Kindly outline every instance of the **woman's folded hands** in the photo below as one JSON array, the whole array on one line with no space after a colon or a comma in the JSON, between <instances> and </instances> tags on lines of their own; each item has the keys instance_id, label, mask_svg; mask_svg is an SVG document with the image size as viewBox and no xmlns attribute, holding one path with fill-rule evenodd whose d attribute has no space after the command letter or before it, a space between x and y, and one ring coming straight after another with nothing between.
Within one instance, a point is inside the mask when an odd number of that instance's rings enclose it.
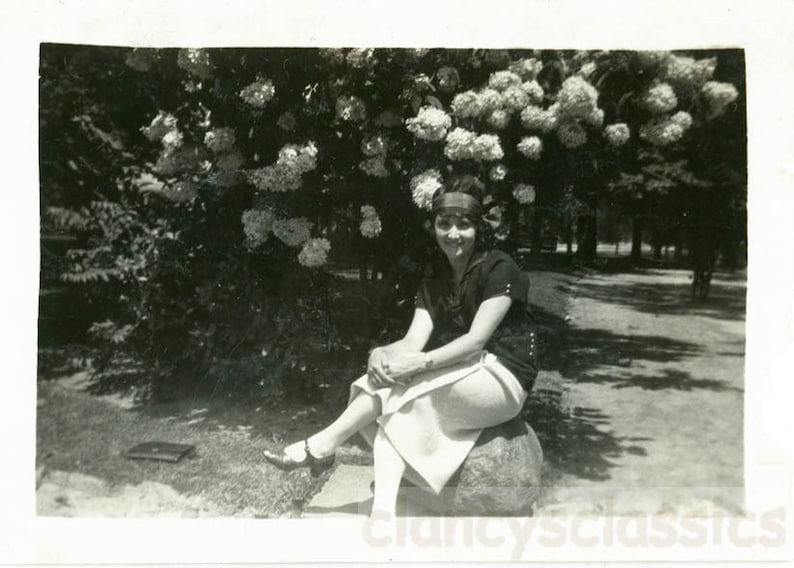
<instances>
[{"instance_id":1,"label":"woman's folded hands","mask_svg":"<svg viewBox=\"0 0 794 568\"><path fill-rule=\"evenodd\" d=\"M424 352L402 351L390 354L384 348L375 348L370 355L367 372L371 383L376 387L382 387L408 383L413 376L425 368L425 356Z\"/></svg>"}]
</instances>

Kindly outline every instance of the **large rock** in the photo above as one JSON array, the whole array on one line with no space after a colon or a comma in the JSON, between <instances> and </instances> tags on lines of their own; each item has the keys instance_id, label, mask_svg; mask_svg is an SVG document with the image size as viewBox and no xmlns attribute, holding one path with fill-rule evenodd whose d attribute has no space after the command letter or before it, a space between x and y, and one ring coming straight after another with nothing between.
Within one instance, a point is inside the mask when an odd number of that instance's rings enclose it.
<instances>
[{"instance_id":1,"label":"large rock","mask_svg":"<svg viewBox=\"0 0 794 568\"><path fill-rule=\"evenodd\" d=\"M416 486L404 480L401 495L436 513L454 516L530 516L533 511L533 505L538 495L541 480L542 450L534 431L525 421L518 417L508 422L485 429L467 458L439 495L435 495L429 488Z\"/></svg>"}]
</instances>

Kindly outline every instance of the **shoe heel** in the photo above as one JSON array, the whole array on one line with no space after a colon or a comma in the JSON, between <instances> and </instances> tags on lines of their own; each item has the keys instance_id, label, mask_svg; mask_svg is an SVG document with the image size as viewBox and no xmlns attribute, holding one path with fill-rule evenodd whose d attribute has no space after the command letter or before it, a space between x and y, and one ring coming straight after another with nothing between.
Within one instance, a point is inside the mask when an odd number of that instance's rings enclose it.
<instances>
[{"instance_id":1,"label":"shoe heel","mask_svg":"<svg viewBox=\"0 0 794 568\"><path fill-rule=\"evenodd\" d=\"M335 457L333 455L327 458L315 459L311 464L310 469L310 473L313 478L319 477L323 473L329 469L334 465L335 461Z\"/></svg>"}]
</instances>

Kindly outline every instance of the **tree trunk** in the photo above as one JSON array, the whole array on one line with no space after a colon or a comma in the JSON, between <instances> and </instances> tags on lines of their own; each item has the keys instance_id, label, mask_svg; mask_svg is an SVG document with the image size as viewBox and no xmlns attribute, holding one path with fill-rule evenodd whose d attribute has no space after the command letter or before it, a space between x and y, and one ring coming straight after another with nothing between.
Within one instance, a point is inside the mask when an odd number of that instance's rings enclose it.
<instances>
[{"instance_id":1,"label":"tree trunk","mask_svg":"<svg viewBox=\"0 0 794 568\"><path fill-rule=\"evenodd\" d=\"M676 240L674 244L674 261L678 262L682 262L684 258L684 254L683 253L685 236L684 235L684 226L679 225L676 232Z\"/></svg>"},{"instance_id":2,"label":"tree trunk","mask_svg":"<svg viewBox=\"0 0 794 568\"><path fill-rule=\"evenodd\" d=\"M577 252L578 255L586 259L594 259L597 255L597 218L595 213L580 217L580 221L583 226L581 235L582 235Z\"/></svg>"},{"instance_id":3,"label":"tree trunk","mask_svg":"<svg viewBox=\"0 0 794 568\"><path fill-rule=\"evenodd\" d=\"M636 215L633 217L632 234L632 240L631 257L633 262L640 262L642 255L642 238L644 230L645 218L641 215Z\"/></svg>"},{"instance_id":4,"label":"tree trunk","mask_svg":"<svg viewBox=\"0 0 794 568\"><path fill-rule=\"evenodd\" d=\"M660 260L662 257L662 243L661 232L657 224L653 223L651 230L651 236L653 252L653 260Z\"/></svg>"},{"instance_id":5,"label":"tree trunk","mask_svg":"<svg viewBox=\"0 0 794 568\"><path fill-rule=\"evenodd\" d=\"M531 217L531 235L530 239L531 243L531 254L536 257L541 254L543 233L542 235L542 212L538 207L533 207Z\"/></svg>"},{"instance_id":6,"label":"tree trunk","mask_svg":"<svg viewBox=\"0 0 794 568\"><path fill-rule=\"evenodd\" d=\"M573 220L566 224L565 234L566 252L569 256L573 254L573 224L574 224Z\"/></svg>"}]
</instances>

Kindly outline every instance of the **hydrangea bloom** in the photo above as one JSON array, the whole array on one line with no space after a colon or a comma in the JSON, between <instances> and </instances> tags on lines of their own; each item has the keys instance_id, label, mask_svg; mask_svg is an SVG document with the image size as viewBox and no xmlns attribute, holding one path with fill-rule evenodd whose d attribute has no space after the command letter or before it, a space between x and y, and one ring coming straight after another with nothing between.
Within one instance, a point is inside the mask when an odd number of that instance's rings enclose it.
<instances>
[{"instance_id":1,"label":"hydrangea bloom","mask_svg":"<svg viewBox=\"0 0 794 568\"><path fill-rule=\"evenodd\" d=\"M216 166L223 171L235 170L241 168L244 162L244 159L242 155L239 151L235 150L218 155L216 159Z\"/></svg>"},{"instance_id":2,"label":"hydrangea bloom","mask_svg":"<svg viewBox=\"0 0 794 568\"><path fill-rule=\"evenodd\" d=\"M182 146L183 140L183 134L176 129L174 129L167 132L162 138L161 142L166 151L172 151Z\"/></svg>"},{"instance_id":3,"label":"hydrangea bloom","mask_svg":"<svg viewBox=\"0 0 794 568\"><path fill-rule=\"evenodd\" d=\"M368 175L375 177L388 177L389 172L385 164L385 157L382 155L377 155L360 162L359 168Z\"/></svg>"},{"instance_id":4,"label":"hydrangea bloom","mask_svg":"<svg viewBox=\"0 0 794 568\"><path fill-rule=\"evenodd\" d=\"M428 106L420 109L416 117L406 119L407 129L420 139L432 141L437 141L444 138L452 124L451 117L441 110L433 107Z\"/></svg>"},{"instance_id":5,"label":"hydrangea bloom","mask_svg":"<svg viewBox=\"0 0 794 568\"><path fill-rule=\"evenodd\" d=\"M313 170L316 166L316 160L318 152L316 145L312 141L303 145L289 144L281 148L276 164L296 170L300 174Z\"/></svg>"},{"instance_id":6,"label":"hydrangea bloom","mask_svg":"<svg viewBox=\"0 0 794 568\"><path fill-rule=\"evenodd\" d=\"M513 191L513 196L520 204L525 205L530 204L535 201L536 194L535 190L533 186L528 184L517 184Z\"/></svg>"},{"instance_id":7,"label":"hydrangea bloom","mask_svg":"<svg viewBox=\"0 0 794 568\"><path fill-rule=\"evenodd\" d=\"M517 146L518 151L525 156L533 160L538 160L540 157L542 152L543 146L541 139L535 136L523 137Z\"/></svg>"},{"instance_id":8,"label":"hydrangea bloom","mask_svg":"<svg viewBox=\"0 0 794 568\"><path fill-rule=\"evenodd\" d=\"M488 113L494 110L501 108L503 104L503 98L499 91L491 88L485 88L477 94L480 101L481 109L481 113Z\"/></svg>"},{"instance_id":9,"label":"hydrangea bloom","mask_svg":"<svg viewBox=\"0 0 794 568\"><path fill-rule=\"evenodd\" d=\"M559 106L560 114L570 118L583 118L592 113L597 106L598 93L596 89L581 77L575 75L566 79L563 83L558 94L557 103Z\"/></svg>"},{"instance_id":10,"label":"hydrangea bloom","mask_svg":"<svg viewBox=\"0 0 794 568\"><path fill-rule=\"evenodd\" d=\"M443 179L439 170L434 168L421 173L413 177L410 182L410 186L413 200L418 208L430 211L432 207L432 199L434 194L442 185Z\"/></svg>"},{"instance_id":11,"label":"hydrangea bloom","mask_svg":"<svg viewBox=\"0 0 794 568\"><path fill-rule=\"evenodd\" d=\"M447 66L439 69L436 75L438 87L441 92L449 94L453 92L458 86L460 82L460 77L458 71L452 67Z\"/></svg>"},{"instance_id":12,"label":"hydrangea bloom","mask_svg":"<svg viewBox=\"0 0 794 568\"><path fill-rule=\"evenodd\" d=\"M280 115L277 121L277 126L283 130L287 131L291 131L295 128L296 124L296 120L294 115L291 111L286 111Z\"/></svg>"},{"instance_id":13,"label":"hydrangea bloom","mask_svg":"<svg viewBox=\"0 0 794 568\"><path fill-rule=\"evenodd\" d=\"M598 108L594 108L589 114L583 117L583 121L587 124L596 128L602 126L604 119L604 111Z\"/></svg>"},{"instance_id":14,"label":"hydrangea bloom","mask_svg":"<svg viewBox=\"0 0 794 568\"><path fill-rule=\"evenodd\" d=\"M296 190L300 188L302 184L302 179L300 173L296 169L283 165L275 164L248 172L248 179L258 190L263 191L283 192Z\"/></svg>"},{"instance_id":15,"label":"hydrangea bloom","mask_svg":"<svg viewBox=\"0 0 794 568\"><path fill-rule=\"evenodd\" d=\"M366 238L374 238L380 235L382 231L382 224L375 208L369 205L365 205L360 208L360 210L362 217L362 221L360 225L360 233Z\"/></svg>"},{"instance_id":16,"label":"hydrangea bloom","mask_svg":"<svg viewBox=\"0 0 794 568\"><path fill-rule=\"evenodd\" d=\"M669 117L658 118L651 121L640 127L639 135L642 139L647 141L654 145L661 146L673 143L679 141L683 136L686 129L680 124L674 121Z\"/></svg>"},{"instance_id":17,"label":"hydrangea bloom","mask_svg":"<svg viewBox=\"0 0 794 568\"><path fill-rule=\"evenodd\" d=\"M512 112L516 112L520 111L530 103L530 96L525 91L522 86L511 86L502 93L502 106Z\"/></svg>"},{"instance_id":18,"label":"hydrangea bloom","mask_svg":"<svg viewBox=\"0 0 794 568\"><path fill-rule=\"evenodd\" d=\"M510 87L517 87L521 85L522 81L519 75L508 70L500 70L502 71L497 71L491 74L488 81L488 86L500 92L505 90Z\"/></svg>"},{"instance_id":19,"label":"hydrangea bloom","mask_svg":"<svg viewBox=\"0 0 794 568\"><path fill-rule=\"evenodd\" d=\"M327 263L327 259L331 246L330 242L324 238L314 238L305 242L301 251L298 255L298 262L303 266L309 268L314 268L322 266Z\"/></svg>"},{"instance_id":20,"label":"hydrangea bloom","mask_svg":"<svg viewBox=\"0 0 794 568\"><path fill-rule=\"evenodd\" d=\"M693 121L691 114L685 111L679 111L670 117L670 120L680 126L685 130L689 129L692 125Z\"/></svg>"},{"instance_id":21,"label":"hydrangea bloom","mask_svg":"<svg viewBox=\"0 0 794 568\"><path fill-rule=\"evenodd\" d=\"M604 135L610 145L614 147L618 147L624 145L630 139L630 131L628 127L625 123L616 123L607 126L604 130Z\"/></svg>"},{"instance_id":22,"label":"hydrangea bloom","mask_svg":"<svg viewBox=\"0 0 794 568\"><path fill-rule=\"evenodd\" d=\"M359 98L355 96L349 96L343 95L337 99L335 108L337 117L341 120L353 122L360 122L366 119L367 116L366 107L363 101Z\"/></svg>"},{"instance_id":23,"label":"hydrangea bloom","mask_svg":"<svg viewBox=\"0 0 794 568\"><path fill-rule=\"evenodd\" d=\"M484 134L479 136L474 133L461 128L456 128L447 137L444 152L449 159L455 160L472 159L476 161L491 161L501 159L504 155L498 136L491 134Z\"/></svg>"},{"instance_id":24,"label":"hydrangea bloom","mask_svg":"<svg viewBox=\"0 0 794 568\"><path fill-rule=\"evenodd\" d=\"M389 142L388 138L380 134L376 134L367 137L362 141L361 150L364 155L369 156L385 155L387 153Z\"/></svg>"},{"instance_id":25,"label":"hydrangea bloom","mask_svg":"<svg viewBox=\"0 0 794 568\"><path fill-rule=\"evenodd\" d=\"M349 51L346 56L346 60L349 65L354 68L360 69L374 66L375 62L374 53L374 48L354 48Z\"/></svg>"},{"instance_id":26,"label":"hydrangea bloom","mask_svg":"<svg viewBox=\"0 0 794 568\"><path fill-rule=\"evenodd\" d=\"M242 215L242 219L243 227L247 242L249 246L254 247L264 243L268 238L268 234L273 228L275 217L271 211L267 210L248 209Z\"/></svg>"},{"instance_id":27,"label":"hydrangea bloom","mask_svg":"<svg viewBox=\"0 0 794 568\"><path fill-rule=\"evenodd\" d=\"M268 102L272 100L275 95L275 88L272 81L268 79L256 79L258 80L240 90L239 96L249 105L259 108L264 108Z\"/></svg>"},{"instance_id":28,"label":"hydrangea bloom","mask_svg":"<svg viewBox=\"0 0 794 568\"><path fill-rule=\"evenodd\" d=\"M167 133L177 128L177 119L172 115L163 111L159 111L158 115L153 119L149 126L142 127L141 130L145 137L151 141L161 140Z\"/></svg>"},{"instance_id":29,"label":"hydrangea bloom","mask_svg":"<svg viewBox=\"0 0 794 568\"><path fill-rule=\"evenodd\" d=\"M523 109L520 116L523 126L530 130L538 130L542 132L550 132L556 128L558 123L558 114L550 109L546 110L533 105L529 105Z\"/></svg>"},{"instance_id":30,"label":"hydrangea bloom","mask_svg":"<svg viewBox=\"0 0 794 568\"><path fill-rule=\"evenodd\" d=\"M484 54L484 58L487 64L494 67L505 67L511 60L511 58L508 50L504 49L487 49Z\"/></svg>"},{"instance_id":31,"label":"hydrangea bloom","mask_svg":"<svg viewBox=\"0 0 794 568\"><path fill-rule=\"evenodd\" d=\"M144 72L148 71L151 67L153 60L152 51L149 49L134 48L128 55L125 60L126 65L135 71Z\"/></svg>"},{"instance_id":32,"label":"hydrangea bloom","mask_svg":"<svg viewBox=\"0 0 794 568\"><path fill-rule=\"evenodd\" d=\"M489 178L493 181L499 181L504 180L507 174L507 167L502 164L497 165L492 167L489 172Z\"/></svg>"},{"instance_id":33,"label":"hydrangea bloom","mask_svg":"<svg viewBox=\"0 0 794 568\"><path fill-rule=\"evenodd\" d=\"M272 225L272 231L275 236L285 244L296 248L310 239L310 233L313 223L304 218L294 218L292 219L285 219L275 220Z\"/></svg>"},{"instance_id":34,"label":"hydrangea bloom","mask_svg":"<svg viewBox=\"0 0 794 568\"><path fill-rule=\"evenodd\" d=\"M543 67L542 62L534 58L526 58L511 63L508 69L512 72L517 74L525 81L532 81L536 79Z\"/></svg>"},{"instance_id":35,"label":"hydrangea bloom","mask_svg":"<svg viewBox=\"0 0 794 568\"><path fill-rule=\"evenodd\" d=\"M478 95L473 91L469 90L455 95L451 103L451 108L456 117L462 119L478 117L482 111L482 103Z\"/></svg>"},{"instance_id":36,"label":"hydrangea bloom","mask_svg":"<svg viewBox=\"0 0 794 568\"><path fill-rule=\"evenodd\" d=\"M487 123L492 127L498 130L505 129L508 125L510 120L510 116L507 111L501 109L497 109L490 113L487 119Z\"/></svg>"},{"instance_id":37,"label":"hydrangea bloom","mask_svg":"<svg viewBox=\"0 0 794 568\"><path fill-rule=\"evenodd\" d=\"M557 137L564 146L568 148L576 148L585 144L587 140L587 136L583 127L577 121L568 121L561 124L557 130Z\"/></svg>"},{"instance_id":38,"label":"hydrangea bloom","mask_svg":"<svg viewBox=\"0 0 794 568\"><path fill-rule=\"evenodd\" d=\"M202 148L188 145L185 145L174 150L164 150L160 155L154 169L162 175L172 175L181 172L191 171L198 169L201 163L206 159L206 155Z\"/></svg>"},{"instance_id":39,"label":"hydrangea bloom","mask_svg":"<svg viewBox=\"0 0 794 568\"><path fill-rule=\"evenodd\" d=\"M732 84L712 81L707 81L700 90L708 102L712 116L722 114L730 103L734 102L738 97L738 91Z\"/></svg>"},{"instance_id":40,"label":"hydrangea bloom","mask_svg":"<svg viewBox=\"0 0 794 568\"><path fill-rule=\"evenodd\" d=\"M697 60L687 56L672 55L665 60L663 75L668 81L685 88L699 88L711 78L716 68L716 58L712 58Z\"/></svg>"},{"instance_id":41,"label":"hydrangea bloom","mask_svg":"<svg viewBox=\"0 0 794 568\"><path fill-rule=\"evenodd\" d=\"M235 142L235 134L233 129L228 127L221 128L216 128L209 131L205 134L204 141L205 145L212 151L217 153L224 152L232 148Z\"/></svg>"},{"instance_id":42,"label":"hydrangea bloom","mask_svg":"<svg viewBox=\"0 0 794 568\"><path fill-rule=\"evenodd\" d=\"M171 201L183 203L191 201L198 195L194 183L189 180L183 180L172 184L168 184L164 186L160 193L165 197Z\"/></svg>"},{"instance_id":43,"label":"hydrangea bloom","mask_svg":"<svg viewBox=\"0 0 794 568\"><path fill-rule=\"evenodd\" d=\"M658 82L649 87L641 99L642 105L652 113L666 113L674 109L678 105L678 100L672 87L668 83Z\"/></svg>"},{"instance_id":44,"label":"hydrangea bloom","mask_svg":"<svg viewBox=\"0 0 794 568\"><path fill-rule=\"evenodd\" d=\"M203 79L209 79L212 75L212 67L209 52L203 49L198 49L186 48L179 51L177 59L177 65L182 69L193 75Z\"/></svg>"},{"instance_id":45,"label":"hydrangea bloom","mask_svg":"<svg viewBox=\"0 0 794 568\"><path fill-rule=\"evenodd\" d=\"M538 103L542 102L545 94L543 89L540 84L536 81L533 80L522 83L521 88L527 95L532 103Z\"/></svg>"}]
</instances>

